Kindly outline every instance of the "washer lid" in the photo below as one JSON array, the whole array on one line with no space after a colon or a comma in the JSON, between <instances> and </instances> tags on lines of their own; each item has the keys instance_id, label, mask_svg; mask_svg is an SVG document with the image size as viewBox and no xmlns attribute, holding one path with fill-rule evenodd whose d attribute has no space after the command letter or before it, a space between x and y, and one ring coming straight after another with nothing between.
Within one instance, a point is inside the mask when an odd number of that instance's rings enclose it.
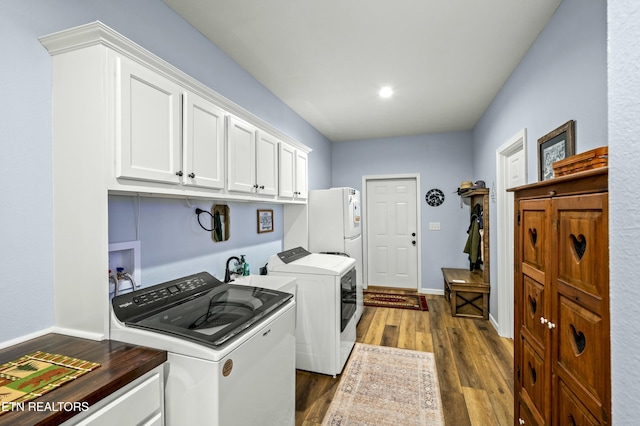
<instances>
[{"instance_id":1,"label":"washer lid","mask_svg":"<svg viewBox=\"0 0 640 426\"><path fill-rule=\"evenodd\" d=\"M276 255L272 256L269 261L268 267L268 271L302 274L329 275L340 276L355 266L355 259L338 255L312 253L289 263L285 263Z\"/></svg>"},{"instance_id":2,"label":"washer lid","mask_svg":"<svg viewBox=\"0 0 640 426\"><path fill-rule=\"evenodd\" d=\"M269 316L292 298L292 294L269 289L221 283L207 272L193 275L114 297L112 302L114 314L120 322L129 327L147 330L186 339L215 348L221 347L254 324Z\"/></svg>"}]
</instances>

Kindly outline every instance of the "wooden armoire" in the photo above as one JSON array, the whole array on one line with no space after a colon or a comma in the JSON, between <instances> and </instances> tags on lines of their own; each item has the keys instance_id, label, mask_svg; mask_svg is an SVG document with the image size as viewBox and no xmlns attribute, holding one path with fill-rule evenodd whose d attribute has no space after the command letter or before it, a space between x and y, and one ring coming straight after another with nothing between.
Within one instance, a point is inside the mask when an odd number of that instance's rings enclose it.
<instances>
[{"instance_id":1,"label":"wooden armoire","mask_svg":"<svg viewBox=\"0 0 640 426\"><path fill-rule=\"evenodd\" d=\"M515 400L514 425L611 425L611 382L610 349L608 204L608 169L604 167L510 189L514 192L515 208L515 281L514 394Z\"/></svg>"}]
</instances>

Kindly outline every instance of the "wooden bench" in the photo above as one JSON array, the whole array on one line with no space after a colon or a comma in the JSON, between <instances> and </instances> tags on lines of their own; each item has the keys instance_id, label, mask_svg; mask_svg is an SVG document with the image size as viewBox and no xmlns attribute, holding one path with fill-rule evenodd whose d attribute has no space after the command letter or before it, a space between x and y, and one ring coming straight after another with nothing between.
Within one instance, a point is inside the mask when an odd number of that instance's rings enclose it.
<instances>
[{"instance_id":1,"label":"wooden bench","mask_svg":"<svg viewBox=\"0 0 640 426\"><path fill-rule=\"evenodd\" d=\"M482 271L474 272L464 269L442 268L444 280L444 295L446 300L450 303L452 316L454 316L488 319L489 311L489 301L490 285L484 282Z\"/></svg>"}]
</instances>

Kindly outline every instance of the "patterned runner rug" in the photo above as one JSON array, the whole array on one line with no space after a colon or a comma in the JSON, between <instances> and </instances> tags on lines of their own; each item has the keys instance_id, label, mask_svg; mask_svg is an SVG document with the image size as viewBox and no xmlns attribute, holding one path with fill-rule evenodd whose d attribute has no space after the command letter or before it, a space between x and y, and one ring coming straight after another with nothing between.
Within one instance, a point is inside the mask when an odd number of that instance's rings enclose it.
<instances>
[{"instance_id":1,"label":"patterned runner rug","mask_svg":"<svg viewBox=\"0 0 640 426\"><path fill-rule=\"evenodd\" d=\"M418 425L445 425L435 362L433 353L369 345L356 343L347 365L341 376L337 391L323 420L324 426L387 425L393 426Z\"/></svg>"},{"instance_id":2,"label":"patterned runner rug","mask_svg":"<svg viewBox=\"0 0 640 426\"><path fill-rule=\"evenodd\" d=\"M426 311L428 311L427 302L425 296L421 295L410 295L395 293L389 293L365 290L364 293L364 305L367 306L382 307L408 309Z\"/></svg>"}]
</instances>

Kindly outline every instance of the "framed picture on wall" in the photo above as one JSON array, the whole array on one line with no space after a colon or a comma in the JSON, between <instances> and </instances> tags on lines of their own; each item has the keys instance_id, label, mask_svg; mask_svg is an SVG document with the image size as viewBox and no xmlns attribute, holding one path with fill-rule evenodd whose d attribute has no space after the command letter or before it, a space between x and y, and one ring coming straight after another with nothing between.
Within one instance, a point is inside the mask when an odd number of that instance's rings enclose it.
<instances>
[{"instance_id":1,"label":"framed picture on wall","mask_svg":"<svg viewBox=\"0 0 640 426\"><path fill-rule=\"evenodd\" d=\"M554 177L553 166L554 162L570 157L575 154L575 121L571 120L538 139L538 154L539 176L539 181L543 181Z\"/></svg>"},{"instance_id":2,"label":"framed picture on wall","mask_svg":"<svg viewBox=\"0 0 640 426\"><path fill-rule=\"evenodd\" d=\"M273 227L273 210L257 210L257 232L260 233L273 232L274 228Z\"/></svg>"}]
</instances>

